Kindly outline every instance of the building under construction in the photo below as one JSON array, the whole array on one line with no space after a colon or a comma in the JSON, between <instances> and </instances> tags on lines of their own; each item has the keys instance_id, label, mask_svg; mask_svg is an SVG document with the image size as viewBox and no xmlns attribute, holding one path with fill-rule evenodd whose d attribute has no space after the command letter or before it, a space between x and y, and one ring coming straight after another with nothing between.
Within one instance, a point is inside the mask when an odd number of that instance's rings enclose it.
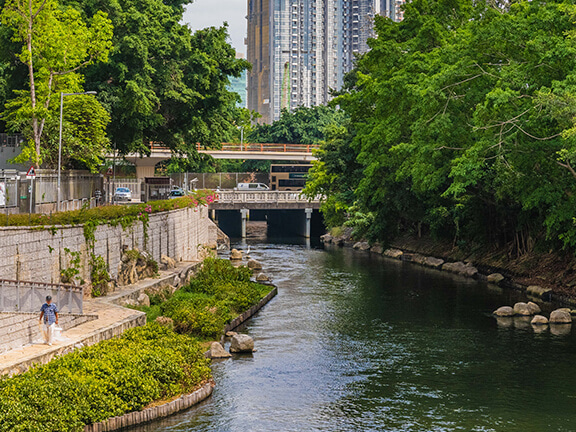
<instances>
[{"instance_id":1,"label":"building under construction","mask_svg":"<svg viewBox=\"0 0 576 432\"><path fill-rule=\"evenodd\" d=\"M368 51L367 40L373 36L373 22L375 14L379 13L397 20L399 6L404 0L248 0L248 18L247 57L253 66L248 76L248 108L262 114L261 123L269 123L277 119L283 109L292 109L299 106L315 106L329 102L331 90L340 88L345 74L353 68L355 55Z\"/></svg>"}]
</instances>

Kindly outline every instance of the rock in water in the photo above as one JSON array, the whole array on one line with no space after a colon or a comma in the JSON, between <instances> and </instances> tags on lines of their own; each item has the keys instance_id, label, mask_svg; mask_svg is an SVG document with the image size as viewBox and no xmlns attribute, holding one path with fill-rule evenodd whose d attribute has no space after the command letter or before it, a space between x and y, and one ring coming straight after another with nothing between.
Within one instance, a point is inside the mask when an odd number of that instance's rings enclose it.
<instances>
[{"instance_id":1,"label":"rock in water","mask_svg":"<svg viewBox=\"0 0 576 432\"><path fill-rule=\"evenodd\" d=\"M366 251L370 249L370 247L369 243L365 242L357 242L353 245L353 249L357 250Z\"/></svg>"},{"instance_id":2,"label":"rock in water","mask_svg":"<svg viewBox=\"0 0 576 432\"><path fill-rule=\"evenodd\" d=\"M532 320L531 323L533 325L546 325L548 324L548 320L545 316L539 315L535 315Z\"/></svg>"},{"instance_id":3,"label":"rock in water","mask_svg":"<svg viewBox=\"0 0 576 432\"><path fill-rule=\"evenodd\" d=\"M231 357L231 354L227 352L219 342L214 342L211 344L210 353L210 357L214 359L223 358L227 358Z\"/></svg>"},{"instance_id":4,"label":"rock in water","mask_svg":"<svg viewBox=\"0 0 576 432\"><path fill-rule=\"evenodd\" d=\"M248 353L253 352L254 348L254 340L249 336L245 334L237 334L232 337L231 341L230 352L237 353Z\"/></svg>"},{"instance_id":5,"label":"rock in water","mask_svg":"<svg viewBox=\"0 0 576 432\"><path fill-rule=\"evenodd\" d=\"M487 280L489 283L498 284L504 280L505 279L503 275L499 273L494 273L487 276Z\"/></svg>"},{"instance_id":6,"label":"rock in water","mask_svg":"<svg viewBox=\"0 0 576 432\"><path fill-rule=\"evenodd\" d=\"M225 335L226 337L230 337L230 338L238 334L237 332L231 331L227 331Z\"/></svg>"},{"instance_id":7,"label":"rock in water","mask_svg":"<svg viewBox=\"0 0 576 432\"><path fill-rule=\"evenodd\" d=\"M249 260L247 265L249 269L254 270L262 270L262 264L259 262L255 260Z\"/></svg>"},{"instance_id":8,"label":"rock in water","mask_svg":"<svg viewBox=\"0 0 576 432\"><path fill-rule=\"evenodd\" d=\"M242 260L243 257L242 252L236 249L232 249L230 256L230 260Z\"/></svg>"},{"instance_id":9,"label":"rock in water","mask_svg":"<svg viewBox=\"0 0 576 432\"><path fill-rule=\"evenodd\" d=\"M572 322L572 318L570 313L565 309L559 309L557 310L556 310L551 313L549 322L551 323L558 324L571 324Z\"/></svg>"},{"instance_id":10,"label":"rock in water","mask_svg":"<svg viewBox=\"0 0 576 432\"><path fill-rule=\"evenodd\" d=\"M541 313L541 309L538 304L535 303L530 301L530 302L527 303L527 305L530 309L533 315Z\"/></svg>"},{"instance_id":11,"label":"rock in water","mask_svg":"<svg viewBox=\"0 0 576 432\"><path fill-rule=\"evenodd\" d=\"M511 317L515 315L514 309L512 307L508 306L503 306L494 311L493 314L499 317Z\"/></svg>"},{"instance_id":12,"label":"rock in water","mask_svg":"<svg viewBox=\"0 0 576 432\"><path fill-rule=\"evenodd\" d=\"M523 302L519 302L514 305L514 313L517 315L524 316L528 316L533 315L531 308L525 303Z\"/></svg>"},{"instance_id":13,"label":"rock in water","mask_svg":"<svg viewBox=\"0 0 576 432\"><path fill-rule=\"evenodd\" d=\"M260 273L256 278L256 281L259 282L266 282L270 281L270 278L266 275L264 273Z\"/></svg>"}]
</instances>

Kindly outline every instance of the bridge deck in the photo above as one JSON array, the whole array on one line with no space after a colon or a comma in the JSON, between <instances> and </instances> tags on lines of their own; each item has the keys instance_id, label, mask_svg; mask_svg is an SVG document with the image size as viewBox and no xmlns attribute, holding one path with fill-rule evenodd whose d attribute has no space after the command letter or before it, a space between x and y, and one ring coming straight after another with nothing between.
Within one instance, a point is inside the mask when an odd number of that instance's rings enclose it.
<instances>
[{"instance_id":1,"label":"bridge deck","mask_svg":"<svg viewBox=\"0 0 576 432\"><path fill-rule=\"evenodd\" d=\"M210 208L217 210L260 209L264 210L281 209L303 209L308 208L317 209L320 207L321 197L317 197L310 199L304 196L298 191L293 192L289 191L260 191L256 192L234 191L220 191L218 200L210 205Z\"/></svg>"}]
</instances>

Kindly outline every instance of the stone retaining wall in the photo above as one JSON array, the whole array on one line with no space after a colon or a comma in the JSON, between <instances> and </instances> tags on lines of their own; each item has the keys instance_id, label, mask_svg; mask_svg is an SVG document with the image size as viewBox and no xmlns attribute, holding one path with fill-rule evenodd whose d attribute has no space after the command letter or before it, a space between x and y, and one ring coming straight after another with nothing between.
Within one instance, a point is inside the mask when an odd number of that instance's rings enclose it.
<instances>
[{"instance_id":1,"label":"stone retaining wall","mask_svg":"<svg viewBox=\"0 0 576 432\"><path fill-rule=\"evenodd\" d=\"M24 345L33 343L35 341L40 340L42 336L39 324L39 313L10 313L0 312L0 354L12 349L18 348ZM59 326L65 331L82 324L97 319L97 315L65 314L59 314Z\"/></svg>"},{"instance_id":2,"label":"stone retaining wall","mask_svg":"<svg viewBox=\"0 0 576 432\"><path fill-rule=\"evenodd\" d=\"M175 400L159 406L148 408L142 411L133 412L120 416L111 418L105 421L85 426L84 432L107 432L114 431L133 426L146 423L169 416L189 408L194 405L208 398L213 393L214 383L210 382L205 384L198 390L190 394L182 396Z\"/></svg>"},{"instance_id":3,"label":"stone retaining wall","mask_svg":"<svg viewBox=\"0 0 576 432\"><path fill-rule=\"evenodd\" d=\"M95 254L104 258L112 277L117 277L123 248L146 250L159 262L162 255L166 255L177 261L197 261L206 255L206 247L215 248L217 243L217 228L208 217L208 208L200 207L195 209L189 208L150 215L146 238L143 223L138 221L124 230L121 226L100 225L95 231ZM87 247L83 227L79 226L60 226L55 229L36 227L0 227L0 278L15 280L29 280L37 282L60 283L61 271L72 267L70 253L81 252L80 276L85 280L90 280Z\"/></svg>"}]
</instances>

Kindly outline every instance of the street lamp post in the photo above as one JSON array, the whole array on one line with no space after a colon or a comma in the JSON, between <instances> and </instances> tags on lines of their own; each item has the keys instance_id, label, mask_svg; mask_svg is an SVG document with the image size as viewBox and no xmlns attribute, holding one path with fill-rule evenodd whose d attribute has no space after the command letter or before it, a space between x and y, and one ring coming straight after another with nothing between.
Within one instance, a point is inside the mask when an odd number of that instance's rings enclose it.
<instances>
[{"instance_id":1,"label":"street lamp post","mask_svg":"<svg viewBox=\"0 0 576 432\"><path fill-rule=\"evenodd\" d=\"M86 91L88 92L69 93L65 93L61 92L60 103L60 113L59 136L58 164L57 185L57 211L61 211L61 170L62 148L62 141L63 119L63 104L64 96L83 95L94 95L98 93L95 91Z\"/></svg>"}]
</instances>

